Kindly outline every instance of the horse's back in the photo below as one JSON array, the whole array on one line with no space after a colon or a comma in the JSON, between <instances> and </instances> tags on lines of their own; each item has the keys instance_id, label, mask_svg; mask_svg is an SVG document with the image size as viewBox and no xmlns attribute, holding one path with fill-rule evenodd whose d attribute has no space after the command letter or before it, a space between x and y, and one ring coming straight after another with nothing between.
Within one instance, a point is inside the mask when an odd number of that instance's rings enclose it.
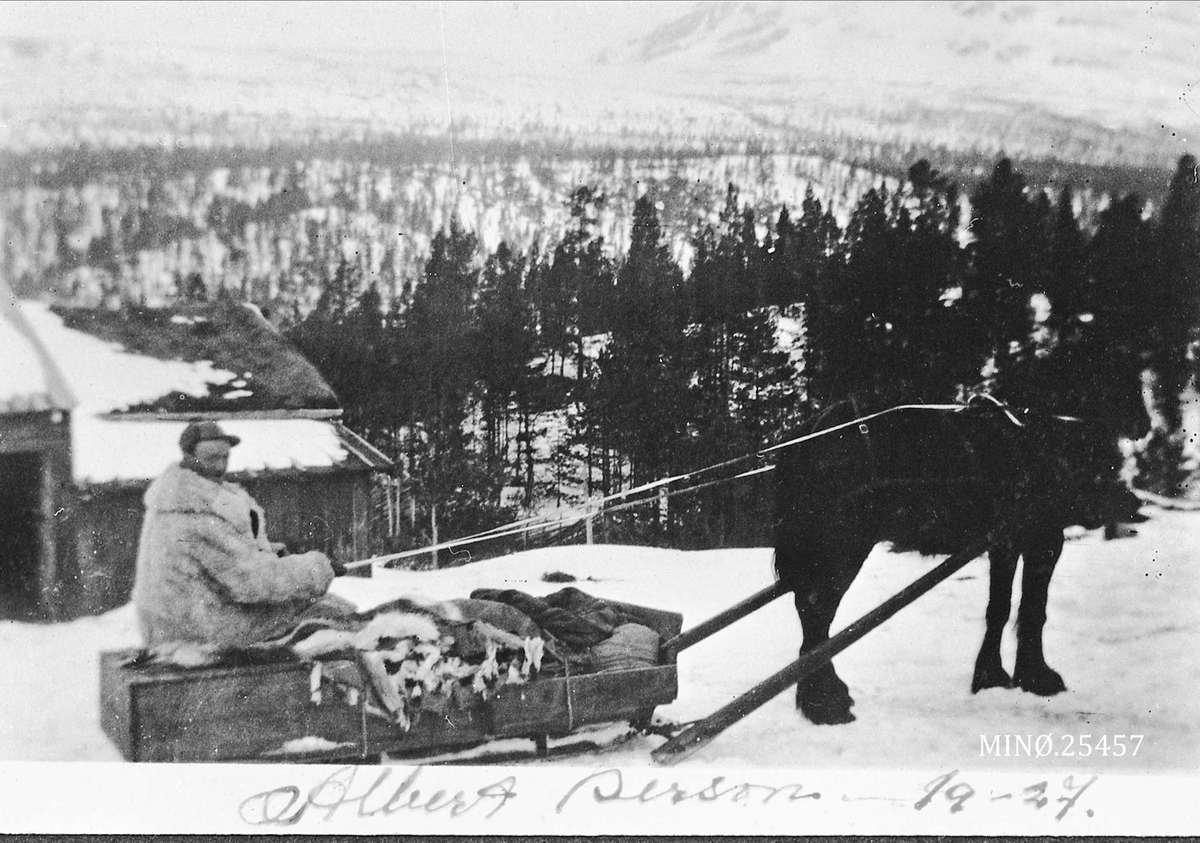
<instances>
[{"instance_id":1,"label":"horse's back","mask_svg":"<svg viewBox=\"0 0 1200 843\"><path fill-rule=\"evenodd\" d=\"M995 500L1006 495L1021 460L1011 421L1000 414L909 408L838 428L785 449L777 464L777 544L810 534L853 530L871 544L881 540L928 553L951 552L987 528L996 513Z\"/></svg>"}]
</instances>

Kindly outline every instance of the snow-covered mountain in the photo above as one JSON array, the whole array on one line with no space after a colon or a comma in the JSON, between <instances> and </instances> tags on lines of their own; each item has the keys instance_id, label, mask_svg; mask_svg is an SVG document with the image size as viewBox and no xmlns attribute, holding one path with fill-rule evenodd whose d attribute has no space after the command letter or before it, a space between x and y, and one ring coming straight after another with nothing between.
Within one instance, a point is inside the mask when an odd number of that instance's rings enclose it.
<instances>
[{"instance_id":1,"label":"snow-covered mountain","mask_svg":"<svg viewBox=\"0 0 1200 843\"><path fill-rule=\"evenodd\" d=\"M708 89L715 100L737 99L744 114L800 121L805 109L847 128L861 121L861 132L878 140L908 135L951 145L1033 146L1061 158L1085 153L1085 146L1134 144L1124 154L1153 156L1154 146L1175 152L1200 138L1200 98L1194 69L1200 65L1200 5L1193 3L1026 3L974 2L934 3L787 3L721 2L699 4L602 58L609 62L675 76L681 88L691 79Z\"/></svg>"},{"instance_id":2,"label":"snow-covered mountain","mask_svg":"<svg viewBox=\"0 0 1200 843\"><path fill-rule=\"evenodd\" d=\"M452 121L457 137L511 137L582 145L643 142L696 150L718 141L752 141L776 148L801 146L818 138L855 138L866 144L894 143L1121 164L1169 166L1199 139L1200 4L1127 2L781 3L773 2L585 3L215 4L9 4L0 14L0 145L28 149L81 141L105 144L255 142L321 133L422 132L441 137Z\"/></svg>"}]
</instances>

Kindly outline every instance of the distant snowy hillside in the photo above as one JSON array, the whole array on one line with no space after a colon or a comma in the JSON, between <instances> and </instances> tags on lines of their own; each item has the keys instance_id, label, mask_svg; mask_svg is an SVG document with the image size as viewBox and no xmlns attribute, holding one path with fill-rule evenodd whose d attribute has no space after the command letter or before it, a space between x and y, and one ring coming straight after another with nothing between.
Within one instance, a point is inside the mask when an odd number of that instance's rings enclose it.
<instances>
[{"instance_id":1,"label":"distant snowy hillside","mask_svg":"<svg viewBox=\"0 0 1200 843\"><path fill-rule=\"evenodd\" d=\"M215 13L204 4L154 4L154 8L70 6L70 15L27 3L0 13L0 69L8 83L0 93L0 145L34 149L56 141L206 143L287 138L316 131L355 136L382 131L455 132L473 138L518 136L585 145L651 139L667 148L696 148L714 140L753 140L777 149L819 138L852 138L865 143L921 144L1083 161L1168 166L1200 139L1197 78L1200 8L1196 3L916 2L695 3L411 4L244 4Z\"/></svg>"},{"instance_id":2,"label":"distant snowy hillside","mask_svg":"<svg viewBox=\"0 0 1200 843\"><path fill-rule=\"evenodd\" d=\"M868 120L863 133L878 140L907 133L947 142L953 148L963 143L1013 151L1040 141L1046 153L1069 158L1075 143L1112 140L1125 130L1177 150L1200 140L1200 91L1195 91L1200 7L1193 3L805 2L704 2L602 57L608 62L674 76L678 85L702 78L716 100L742 94L744 113L803 120L791 112L814 108L835 121Z\"/></svg>"}]
</instances>

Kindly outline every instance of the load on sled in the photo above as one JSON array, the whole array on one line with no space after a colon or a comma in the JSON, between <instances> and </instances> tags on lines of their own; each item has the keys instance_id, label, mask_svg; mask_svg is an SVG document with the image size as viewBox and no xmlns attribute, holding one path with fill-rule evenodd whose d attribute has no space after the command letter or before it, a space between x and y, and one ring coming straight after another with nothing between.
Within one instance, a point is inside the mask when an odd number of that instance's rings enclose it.
<instances>
[{"instance_id":1,"label":"load on sled","mask_svg":"<svg viewBox=\"0 0 1200 843\"><path fill-rule=\"evenodd\" d=\"M285 640L208 657L179 650L166 657L141 650L104 653L101 662L101 723L107 735L130 761L374 761L383 757L425 757L481 745L498 738L531 738L535 752L546 752L549 741L594 724L626 721L641 728L649 725L656 706L675 700L678 686L674 653L661 646L681 632L682 614L596 598L567 587L542 599L516 591L475 590L470 598L429 605L400 600L338 624L315 621L303 624Z\"/></svg>"}]
</instances>

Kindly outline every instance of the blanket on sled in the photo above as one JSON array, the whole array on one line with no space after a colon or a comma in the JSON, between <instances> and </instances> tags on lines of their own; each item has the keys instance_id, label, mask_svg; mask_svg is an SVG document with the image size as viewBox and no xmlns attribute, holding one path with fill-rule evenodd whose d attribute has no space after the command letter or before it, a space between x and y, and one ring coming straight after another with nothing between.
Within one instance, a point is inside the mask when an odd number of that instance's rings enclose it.
<instances>
[{"instance_id":1,"label":"blanket on sled","mask_svg":"<svg viewBox=\"0 0 1200 843\"><path fill-rule=\"evenodd\" d=\"M469 598L422 604L402 598L362 614L331 613L330 617L309 617L280 639L235 652L189 647L160 650L146 657L185 667L242 661L269 660L274 656L296 657L319 665L322 680L356 706L364 694L367 711L407 730L422 711L444 713L451 708L467 708L491 697L501 686L528 683L540 675L559 676L657 665L660 635L620 608L571 587L541 599L513 590L475 590Z\"/></svg>"}]
</instances>

